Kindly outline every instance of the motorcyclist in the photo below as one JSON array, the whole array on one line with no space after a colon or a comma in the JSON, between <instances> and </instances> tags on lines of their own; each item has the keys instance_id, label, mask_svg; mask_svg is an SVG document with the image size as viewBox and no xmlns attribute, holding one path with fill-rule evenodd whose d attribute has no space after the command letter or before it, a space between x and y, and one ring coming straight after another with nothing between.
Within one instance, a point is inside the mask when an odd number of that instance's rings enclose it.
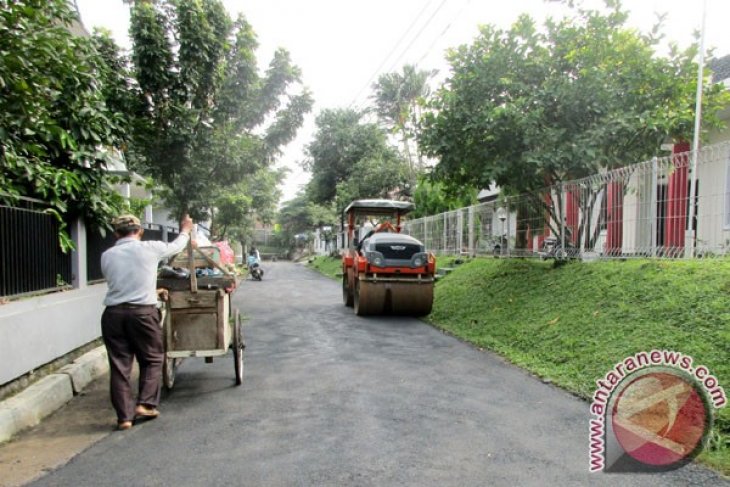
<instances>
[{"instance_id":1,"label":"motorcyclist","mask_svg":"<svg viewBox=\"0 0 730 487\"><path fill-rule=\"evenodd\" d=\"M260 255L258 251L255 247L252 247L249 252L249 254L247 258L247 265L250 267L254 265L255 264L259 264L260 262Z\"/></svg>"}]
</instances>

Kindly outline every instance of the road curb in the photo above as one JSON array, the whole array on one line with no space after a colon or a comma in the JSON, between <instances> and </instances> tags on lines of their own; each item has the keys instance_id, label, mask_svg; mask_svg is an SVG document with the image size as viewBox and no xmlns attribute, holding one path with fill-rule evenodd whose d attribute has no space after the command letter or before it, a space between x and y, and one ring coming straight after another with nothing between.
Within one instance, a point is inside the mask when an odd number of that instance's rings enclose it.
<instances>
[{"instance_id":1,"label":"road curb","mask_svg":"<svg viewBox=\"0 0 730 487\"><path fill-rule=\"evenodd\" d=\"M95 349L78 358L72 363L61 368L58 372L44 377L16 395L0 403L0 443L8 440L18 432L36 425L44 418L63 406L93 380L108 372L108 365L106 351L103 346Z\"/></svg>"},{"instance_id":2,"label":"road curb","mask_svg":"<svg viewBox=\"0 0 730 487\"><path fill-rule=\"evenodd\" d=\"M90 382L104 374L109 370L106 348L101 346L77 358L74 362L63 367L57 372L60 374L65 374L70 377L74 394L81 392Z\"/></svg>"}]
</instances>

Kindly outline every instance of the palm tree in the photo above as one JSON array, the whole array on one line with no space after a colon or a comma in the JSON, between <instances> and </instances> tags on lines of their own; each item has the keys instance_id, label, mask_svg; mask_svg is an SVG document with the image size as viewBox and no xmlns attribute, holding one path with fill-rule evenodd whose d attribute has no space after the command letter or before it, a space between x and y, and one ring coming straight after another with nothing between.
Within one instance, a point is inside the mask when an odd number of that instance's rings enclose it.
<instances>
[{"instance_id":1,"label":"palm tree","mask_svg":"<svg viewBox=\"0 0 730 487\"><path fill-rule=\"evenodd\" d=\"M411 140L416 141L416 129L420 116L419 101L428 96L430 92L427 81L435 73L423 70L419 70L413 65L404 65L402 74L397 72L382 74L373 85L374 94L371 98L375 100L375 110L379 118L401 134L404 151L407 158L412 176L414 176L415 168L410 148ZM420 150L416 149L418 160L418 169L421 170L423 165Z\"/></svg>"}]
</instances>

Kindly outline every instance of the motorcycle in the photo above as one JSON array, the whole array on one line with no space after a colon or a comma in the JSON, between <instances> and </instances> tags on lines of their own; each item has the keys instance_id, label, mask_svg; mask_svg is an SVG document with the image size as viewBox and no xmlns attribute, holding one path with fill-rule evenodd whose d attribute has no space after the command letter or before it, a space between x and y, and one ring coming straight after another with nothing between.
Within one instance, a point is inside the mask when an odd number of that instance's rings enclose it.
<instances>
[{"instance_id":1,"label":"motorcycle","mask_svg":"<svg viewBox=\"0 0 730 487\"><path fill-rule=\"evenodd\" d=\"M491 243L492 253L495 258L500 258L498 257L506 256L506 251L508 247L508 238L505 236L499 236L494 238Z\"/></svg>"},{"instance_id":2,"label":"motorcycle","mask_svg":"<svg viewBox=\"0 0 730 487\"><path fill-rule=\"evenodd\" d=\"M254 280L261 281L264 275L264 271L261 267L257 259L253 256L249 256L247 264L248 266L249 273Z\"/></svg>"},{"instance_id":3,"label":"motorcycle","mask_svg":"<svg viewBox=\"0 0 730 487\"><path fill-rule=\"evenodd\" d=\"M538 253L541 260L553 259L558 260L573 259L579 257L579 250L571 241L566 241L566 248L563 250L561 242L557 237L547 237L544 241L541 249Z\"/></svg>"}]
</instances>

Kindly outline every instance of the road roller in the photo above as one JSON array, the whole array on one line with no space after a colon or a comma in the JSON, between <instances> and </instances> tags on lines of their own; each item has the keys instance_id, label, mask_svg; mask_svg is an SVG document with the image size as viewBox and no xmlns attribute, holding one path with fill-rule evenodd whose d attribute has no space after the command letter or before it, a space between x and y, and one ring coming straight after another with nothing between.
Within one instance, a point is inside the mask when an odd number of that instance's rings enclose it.
<instances>
[{"instance_id":1,"label":"road roller","mask_svg":"<svg viewBox=\"0 0 730 487\"><path fill-rule=\"evenodd\" d=\"M358 316L386 314L421 316L429 314L432 308L436 265L435 258L418 239L401 233L401 221L403 216L414 209L414 205L408 202L380 199L354 200L344 211L342 217L343 234L347 240L342 256L342 284L344 305L352 307Z\"/></svg>"}]
</instances>

